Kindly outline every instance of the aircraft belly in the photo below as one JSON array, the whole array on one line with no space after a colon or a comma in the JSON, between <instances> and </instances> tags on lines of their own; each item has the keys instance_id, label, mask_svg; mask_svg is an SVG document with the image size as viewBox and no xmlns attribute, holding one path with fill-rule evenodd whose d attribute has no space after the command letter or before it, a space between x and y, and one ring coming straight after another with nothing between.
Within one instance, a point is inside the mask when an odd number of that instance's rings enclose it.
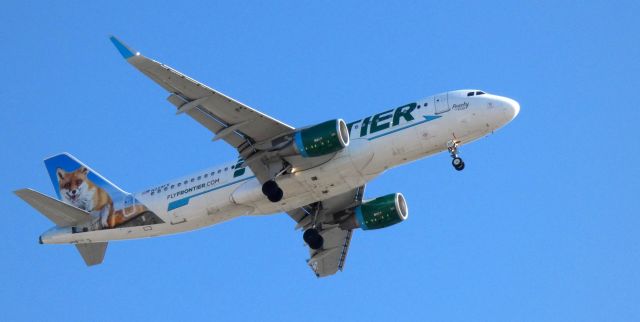
<instances>
[{"instance_id":1,"label":"aircraft belly","mask_svg":"<svg viewBox=\"0 0 640 322\"><path fill-rule=\"evenodd\" d=\"M347 151L341 151L329 162L307 170L292 173L278 178L277 182L284 192L284 196L283 200L277 203L273 203L267 200L262 194L259 186L253 187L253 192L241 191L239 190L234 193L234 200L242 199L245 196L252 194L256 199L252 202L247 202L246 205L252 206L255 210L253 214L268 214L287 211L298 208L317 201L324 200L348 191L366 183L365 176L359 172Z\"/></svg>"},{"instance_id":2,"label":"aircraft belly","mask_svg":"<svg viewBox=\"0 0 640 322\"><path fill-rule=\"evenodd\" d=\"M166 234L171 233L167 223L163 224L159 224L144 226L139 226L98 230L86 232L72 233L69 227L55 229L44 233L41 237L42 242L46 244L79 243L87 243L104 242L114 240L120 240L153 237Z\"/></svg>"}]
</instances>

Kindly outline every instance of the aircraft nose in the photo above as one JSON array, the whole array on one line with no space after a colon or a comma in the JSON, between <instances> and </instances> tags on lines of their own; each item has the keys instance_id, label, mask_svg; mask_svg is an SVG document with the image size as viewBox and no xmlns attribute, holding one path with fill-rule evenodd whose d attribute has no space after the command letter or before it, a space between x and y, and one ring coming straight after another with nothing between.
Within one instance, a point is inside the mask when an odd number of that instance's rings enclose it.
<instances>
[{"instance_id":1,"label":"aircraft nose","mask_svg":"<svg viewBox=\"0 0 640 322\"><path fill-rule=\"evenodd\" d=\"M519 114L520 110L520 104L516 101L512 99L506 97L502 97L502 99L501 99L504 111L510 122L512 120Z\"/></svg>"}]
</instances>

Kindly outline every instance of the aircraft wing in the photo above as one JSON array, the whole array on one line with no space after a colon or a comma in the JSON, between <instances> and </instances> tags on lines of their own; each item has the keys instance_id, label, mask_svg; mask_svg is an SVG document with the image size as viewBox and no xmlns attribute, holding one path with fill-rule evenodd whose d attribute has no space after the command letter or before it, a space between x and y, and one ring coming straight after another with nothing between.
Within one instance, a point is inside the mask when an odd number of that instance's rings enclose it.
<instances>
[{"instance_id":1,"label":"aircraft wing","mask_svg":"<svg viewBox=\"0 0 640 322\"><path fill-rule=\"evenodd\" d=\"M364 191L364 186L363 186L332 198L288 212L289 216L297 222L296 228L300 228L304 230L312 227L314 223L314 217L316 217L315 221L316 227L324 239L323 248L316 250L309 248L310 256L307 262L317 277L323 277L335 274L338 270L342 271L344 266L353 233L353 230L343 230L338 224L336 218L345 210L357 206L361 204ZM314 210L319 209L316 216L314 216Z\"/></svg>"},{"instance_id":2,"label":"aircraft wing","mask_svg":"<svg viewBox=\"0 0 640 322\"><path fill-rule=\"evenodd\" d=\"M186 114L214 133L214 140L222 139L238 150L243 157L249 156L254 145L293 132L294 128L286 124L260 112L201 83L164 64L148 58L131 49L112 35L111 40L123 57L138 70L150 78L169 92L168 101L177 107L177 114ZM253 172L259 177L266 178L268 174L262 175L263 170L258 167L252 167Z\"/></svg>"}]
</instances>

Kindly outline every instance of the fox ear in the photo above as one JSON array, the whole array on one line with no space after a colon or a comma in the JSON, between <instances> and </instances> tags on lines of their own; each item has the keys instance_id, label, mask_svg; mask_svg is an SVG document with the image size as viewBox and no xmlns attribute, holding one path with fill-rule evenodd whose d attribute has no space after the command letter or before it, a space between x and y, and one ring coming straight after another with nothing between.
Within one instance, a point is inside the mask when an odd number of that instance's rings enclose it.
<instances>
[{"instance_id":1,"label":"fox ear","mask_svg":"<svg viewBox=\"0 0 640 322\"><path fill-rule=\"evenodd\" d=\"M60 180L63 179L64 179L64 175L67 173L61 168L57 168L57 175Z\"/></svg>"},{"instance_id":2,"label":"fox ear","mask_svg":"<svg viewBox=\"0 0 640 322\"><path fill-rule=\"evenodd\" d=\"M85 167L81 167L80 169L80 173L85 174L85 176L88 172L88 169Z\"/></svg>"}]
</instances>

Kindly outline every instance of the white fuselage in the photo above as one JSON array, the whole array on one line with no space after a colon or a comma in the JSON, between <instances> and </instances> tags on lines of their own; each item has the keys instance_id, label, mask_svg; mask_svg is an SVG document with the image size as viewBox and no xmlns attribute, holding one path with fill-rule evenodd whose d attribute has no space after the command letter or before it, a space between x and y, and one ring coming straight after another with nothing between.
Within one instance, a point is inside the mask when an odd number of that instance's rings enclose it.
<instances>
[{"instance_id":1,"label":"white fuselage","mask_svg":"<svg viewBox=\"0 0 640 322\"><path fill-rule=\"evenodd\" d=\"M444 151L449 141L455 140L465 144L489 134L513 119L519 111L518 103L508 98L487 94L467 96L473 90L461 90L440 94L349 123L350 129L350 143L348 147L340 151L329 161L321 165L302 171L294 171L276 178L284 193L283 199L276 203L270 202L262 193L260 183L249 168L235 169L235 161L181 178L134 195L138 200L162 219L164 223L151 225L72 233L70 228L54 228L41 235L42 243L83 243L149 237L186 231L212 225L241 216L250 215L263 215L289 211L319 201L332 197L363 185L386 170L393 167Z\"/></svg>"}]
</instances>

